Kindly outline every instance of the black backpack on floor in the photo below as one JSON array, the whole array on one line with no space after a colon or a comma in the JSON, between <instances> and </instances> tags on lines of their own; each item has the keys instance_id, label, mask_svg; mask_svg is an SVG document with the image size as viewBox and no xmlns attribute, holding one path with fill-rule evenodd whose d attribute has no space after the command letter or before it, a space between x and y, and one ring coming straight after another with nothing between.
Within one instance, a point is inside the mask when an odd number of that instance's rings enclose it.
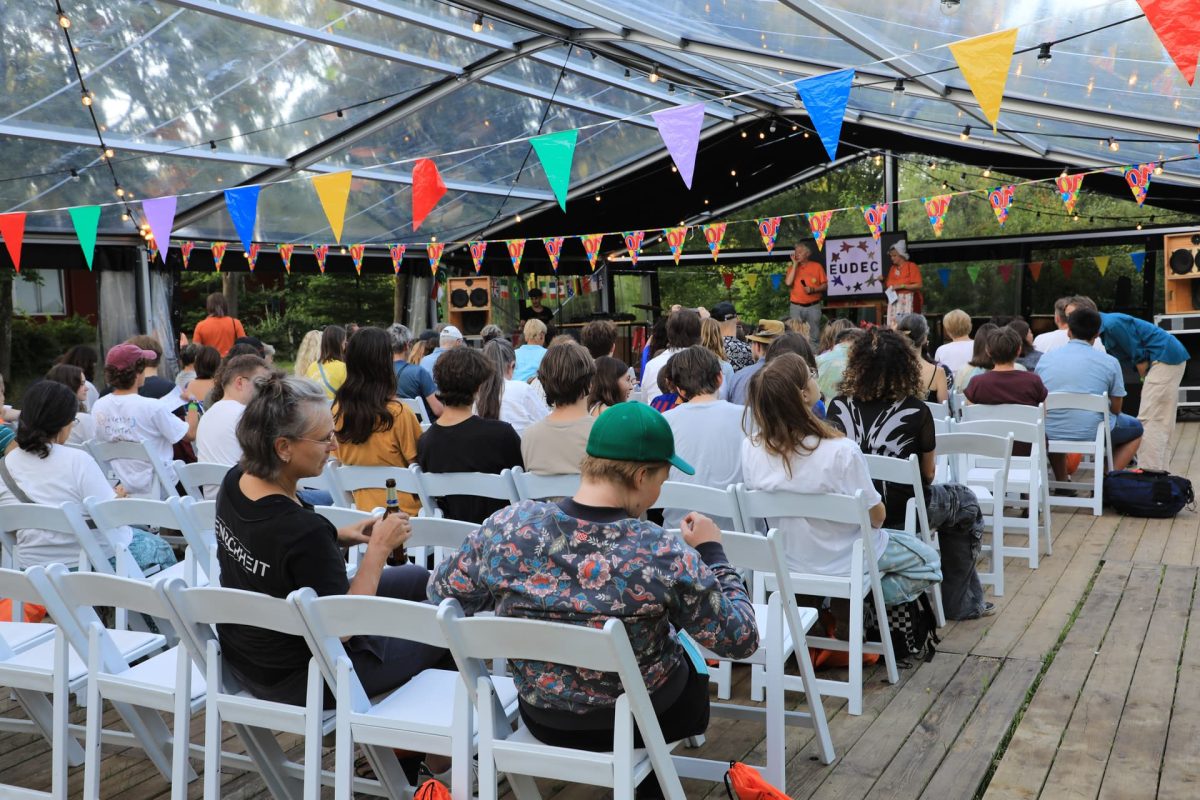
<instances>
[{"instance_id":1,"label":"black backpack on floor","mask_svg":"<svg viewBox=\"0 0 1200 800\"><path fill-rule=\"evenodd\" d=\"M886 607L889 629L897 661L920 660L930 662L936 653L936 644L940 642L936 632L937 627L935 615L927 593L923 592L916 599L900 604ZM864 626L869 640L879 641L880 636L873 603L867 597L864 609Z\"/></svg>"},{"instance_id":2,"label":"black backpack on floor","mask_svg":"<svg viewBox=\"0 0 1200 800\"><path fill-rule=\"evenodd\" d=\"M1186 506L1194 506L1194 495L1191 482L1187 479L1164 471L1144 469L1127 469L1108 472L1103 481L1104 503L1120 513L1130 516L1154 518L1166 518L1173 517Z\"/></svg>"}]
</instances>

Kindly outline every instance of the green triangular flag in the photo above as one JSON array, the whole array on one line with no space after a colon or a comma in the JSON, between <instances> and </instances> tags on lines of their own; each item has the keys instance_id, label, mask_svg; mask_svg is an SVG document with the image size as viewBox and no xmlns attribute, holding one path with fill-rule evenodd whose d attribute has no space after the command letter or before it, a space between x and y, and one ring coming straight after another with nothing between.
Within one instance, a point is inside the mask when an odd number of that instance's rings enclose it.
<instances>
[{"instance_id":1,"label":"green triangular flag","mask_svg":"<svg viewBox=\"0 0 1200 800\"><path fill-rule=\"evenodd\" d=\"M68 209L79 241L84 253L89 272L92 268L99 219L101 212L101 207L97 205L74 207Z\"/></svg>"},{"instance_id":2,"label":"green triangular flag","mask_svg":"<svg viewBox=\"0 0 1200 800\"><path fill-rule=\"evenodd\" d=\"M574 151L576 146L578 130L568 130L539 136L529 140L539 158L551 189L556 197L561 209L565 211Z\"/></svg>"},{"instance_id":3,"label":"green triangular flag","mask_svg":"<svg viewBox=\"0 0 1200 800\"><path fill-rule=\"evenodd\" d=\"M981 266L977 265L972 265L967 267L967 271L972 283L976 282L981 271Z\"/></svg>"}]
</instances>

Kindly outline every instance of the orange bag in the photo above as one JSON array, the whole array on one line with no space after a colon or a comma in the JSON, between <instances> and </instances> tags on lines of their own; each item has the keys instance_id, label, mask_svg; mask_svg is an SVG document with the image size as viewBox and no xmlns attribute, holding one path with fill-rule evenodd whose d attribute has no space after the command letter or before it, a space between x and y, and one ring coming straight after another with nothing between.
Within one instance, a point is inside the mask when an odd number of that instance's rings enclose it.
<instances>
[{"instance_id":1,"label":"orange bag","mask_svg":"<svg viewBox=\"0 0 1200 800\"><path fill-rule=\"evenodd\" d=\"M46 610L44 606L28 603L23 603L22 608L23 622L41 622L46 616ZM12 621L12 603L11 599L5 598L0 600L0 621Z\"/></svg>"},{"instance_id":2,"label":"orange bag","mask_svg":"<svg viewBox=\"0 0 1200 800\"><path fill-rule=\"evenodd\" d=\"M1066 467L1068 475L1073 475L1077 470L1081 463L1082 459L1082 454L1078 453L1068 453L1066 456Z\"/></svg>"},{"instance_id":3,"label":"orange bag","mask_svg":"<svg viewBox=\"0 0 1200 800\"><path fill-rule=\"evenodd\" d=\"M451 794L448 788L444 784L437 780L431 778L421 785L414 794L413 800L451 800Z\"/></svg>"},{"instance_id":4,"label":"orange bag","mask_svg":"<svg viewBox=\"0 0 1200 800\"><path fill-rule=\"evenodd\" d=\"M846 651L809 647L809 654L815 670L839 668L846 668L849 664L849 653ZM818 624L824 628L824 636L828 638L836 638L837 621L832 615L822 608ZM877 654L863 653L862 658L864 666L874 665L881 657Z\"/></svg>"},{"instance_id":5,"label":"orange bag","mask_svg":"<svg viewBox=\"0 0 1200 800\"><path fill-rule=\"evenodd\" d=\"M740 762L730 762L730 767L725 776L725 785L731 800L791 800L791 798L765 781L757 770Z\"/></svg>"}]
</instances>

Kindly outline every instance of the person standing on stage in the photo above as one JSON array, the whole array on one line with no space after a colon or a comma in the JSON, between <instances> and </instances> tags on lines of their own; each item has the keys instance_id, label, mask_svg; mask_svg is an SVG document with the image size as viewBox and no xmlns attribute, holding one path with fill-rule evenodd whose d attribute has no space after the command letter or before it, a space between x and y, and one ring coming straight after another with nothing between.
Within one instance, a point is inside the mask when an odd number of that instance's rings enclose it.
<instances>
[{"instance_id":1,"label":"person standing on stage","mask_svg":"<svg viewBox=\"0 0 1200 800\"><path fill-rule=\"evenodd\" d=\"M923 308L922 279L920 268L910 260L905 239L899 239L887 250L891 261L885 281L885 288L894 290L901 298L896 302L889 305L895 308L895 315L897 319L907 313L921 314ZM911 308L906 307L911 298Z\"/></svg>"},{"instance_id":2,"label":"person standing on stage","mask_svg":"<svg viewBox=\"0 0 1200 800\"><path fill-rule=\"evenodd\" d=\"M554 312L549 308L542 305L543 291L537 288L533 288L528 291L529 304L521 309L520 318L522 322L532 319L539 319L548 326L553 322Z\"/></svg>"},{"instance_id":3,"label":"person standing on stage","mask_svg":"<svg viewBox=\"0 0 1200 800\"><path fill-rule=\"evenodd\" d=\"M814 348L818 347L822 317L822 300L828 284L826 273L822 264L811 259L812 251L807 243L796 244L792 254L790 265L785 277L785 283L790 289L790 317L807 322L809 329L809 337Z\"/></svg>"}]
</instances>

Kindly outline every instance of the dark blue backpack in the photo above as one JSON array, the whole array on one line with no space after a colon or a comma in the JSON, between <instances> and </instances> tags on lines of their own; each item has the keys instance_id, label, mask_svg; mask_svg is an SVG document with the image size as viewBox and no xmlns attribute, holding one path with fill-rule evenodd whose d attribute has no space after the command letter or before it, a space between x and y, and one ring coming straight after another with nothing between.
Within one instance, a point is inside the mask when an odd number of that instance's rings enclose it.
<instances>
[{"instance_id":1,"label":"dark blue backpack","mask_svg":"<svg viewBox=\"0 0 1200 800\"><path fill-rule=\"evenodd\" d=\"M1173 517L1186 506L1194 506L1194 496L1191 482L1185 478L1163 471L1144 469L1128 469L1108 472L1103 483L1104 502L1118 512L1129 516L1159 518Z\"/></svg>"}]
</instances>

